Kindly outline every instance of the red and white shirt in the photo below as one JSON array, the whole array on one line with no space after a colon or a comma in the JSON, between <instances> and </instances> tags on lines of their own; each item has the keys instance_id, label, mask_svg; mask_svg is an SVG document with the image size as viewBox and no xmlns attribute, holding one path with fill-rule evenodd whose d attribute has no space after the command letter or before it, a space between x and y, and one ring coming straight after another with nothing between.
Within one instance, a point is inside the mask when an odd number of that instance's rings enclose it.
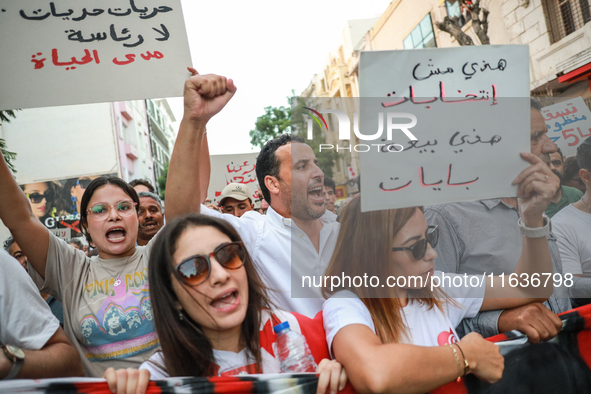
<instances>
[{"instance_id":1,"label":"red and white shirt","mask_svg":"<svg viewBox=\"0 0 591 394\"><path fill-rule=\"evenodd\" d=\"M314 319L298 314L277 310L271 311L263 310L260 331L260 342L262 365L257 365L255 359L244 349L237 353L229 351L213 350L216 368L218 376L231 376L262 373L268 374L281 372L279 361L275 353L274 346L277 336L273 329L275 325L285 321L289 322L290 330L303 334L318 365L323 358L330 358L323 326L322 312L318 313ZM151 379L160 379L169 377L168 373L157 365L164 366L163 352L156 352L149 360L141 365L140 369L150 370Z\"/></svg>"},{"instance_id":2,"label":"red and white shirt","mask_svg":"<svg viewBox=\"0 0 591 394\"><path fill-rule=\"evenodd\" d=\"M435 306L431 309L426 305L412 300L403 308L402 315L405 320L408 336L402 343L424 346L438 346L455 343L459 341L455 328L463 318L475 317L480 310L484 297L485 286L475 287L450 288L442 285L442 290L452 297L458 305L443 301L443 312ZM341 291L326 300L323 306L324 325L328 345L332 352L332 342L338 331L347 325L358 324L367 325L375 334L375 327L370 312L362 301L350 291ZM446 276L459 276L461 275L445 273ZM434 275L441 276L441 272L436 271Z\"/></svg>"}]
</instances>

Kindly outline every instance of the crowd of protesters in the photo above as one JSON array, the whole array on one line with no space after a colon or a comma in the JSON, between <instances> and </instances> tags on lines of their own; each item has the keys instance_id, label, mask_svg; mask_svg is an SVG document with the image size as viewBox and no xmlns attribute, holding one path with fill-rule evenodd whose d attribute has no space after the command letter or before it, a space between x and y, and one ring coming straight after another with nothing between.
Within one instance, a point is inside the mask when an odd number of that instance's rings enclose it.
<instances>
[{"instance_id":1,"label":"crowd of protesters","mask_svg":"<svg viewBox=\"0 0 591 394\"><path fill-rule=\"evenodd\" d=\"M264 202L256 201L247 185L231 183L222 191L217 207L205 199L210 173L205 125L224 108L237 90L232 80L217 75L199 75L191 68L192 75L185 83L185 108L169 168L166 190L166 207L147 180L127 182L113 176L90 178L79 196L75 184L70 188L85 239L60 240L40 222L54 207L48 205L52 183L29 184L24 191L15 181L4 160L0 158L0 218L12 234L0 252L0 338L0 379L80 376L105 377L113 393L145 392L149 380L177 376L215 376L282 372L271 344L277 340L271 326L287 320L293 330L303 334L318 365L318 393L342 391L348 381L357 392L427 392L470 373L492 384L503 377L504 361L497 346L483 338L516 329L526 334L532 343L551 339L561 330L562 320L556 315L591 300L591 195L591 137L579 145L575 159L565 158L546 134L547 129L536 101L531 104L531 151L520 153L529 166L509 182L518 185L518 197L367 212L362 212L359 194L338 208L335 181L325 176L311 147L298 137L287 133L268 142L257 157L256 172ZM344 286L299 288L296 282L305 275L336 276L418 277L425 280L401 287L377 288ZM551 282L541 288L520 283L513 287L502 286L505 276L571 274L573 286ZM478 286L428 288L428 279L445 275L478 277Z\"/></svg>"}]
</instances>

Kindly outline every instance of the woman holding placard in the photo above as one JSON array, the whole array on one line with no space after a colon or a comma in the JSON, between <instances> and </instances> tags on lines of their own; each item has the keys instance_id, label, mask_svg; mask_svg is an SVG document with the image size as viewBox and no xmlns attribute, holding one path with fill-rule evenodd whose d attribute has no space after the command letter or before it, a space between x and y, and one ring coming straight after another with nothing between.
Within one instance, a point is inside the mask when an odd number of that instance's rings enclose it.
<instances>
[{"instance_id":1,"label":"woman holding placard","mask_svg":"<svg viewBox=\"0 0 591 394\"><path fill-rule=\"evenodd\" d=\"M427 392L470 373L491 383L501 379L504 363L497 346L475 333L467 334L460 342L454 328L464 317L471 317L484 310L511 308L547 299L553 291L552 282L546 287L502 287L501 277L480 276L471 281L469 275L463 285L454 287L441 280L443 273L434 271L434 261L438 254L433 249L438 239L438 228L427 225L421 208L415 207L362 213L359 195L349 203L342 215L341 227L335 251L325 275L331 277L377 276L383 285L357 287L349 285L335 289L324 287L324 294L330 297L323 306L324 322L329 347L336 360L346 368L350 381L358 392ZM532 166L525 170L515 181L520 182L519 193L528 197L521 199L522 218L519 224L523 234L523 251L514 273L529 275L552 272L552 262L545 235L549 232L549 219L542 215L555 186ZM555 326L547 329L555 335L562 323L556 318ZM529 153L522 157L535 164L540 160ZM430 283L440 283L441 287L432 287Z\"/></svg>"}]
</instances>

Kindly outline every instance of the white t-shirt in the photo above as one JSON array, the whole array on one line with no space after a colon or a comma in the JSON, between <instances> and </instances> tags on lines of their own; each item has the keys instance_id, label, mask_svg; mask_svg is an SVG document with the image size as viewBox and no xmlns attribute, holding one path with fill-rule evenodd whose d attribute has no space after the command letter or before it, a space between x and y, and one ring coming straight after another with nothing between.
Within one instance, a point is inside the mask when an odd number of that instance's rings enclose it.
<instances>
[{"instance_id":1,"label":"white t-shirt","mask_svg":"<svg viewBox=\"0 0 591 394\"><path fill-rule=\"evenodd\" d=\"M259 333L262 364L259 368L255 359L244 349L238 353L227 351L213 350L217 376L231 376L262 373L266 374L281 373L279 360L275 356L276 350L274 346L277 336L273 330L274 326L280 322L288 322L291 330L302 334L306 339L308 345L317 363L329 356L322 327L322 315L318 315L313 319L297 314L274 309L272 314L266 309L262 314L260 329ZM160 366L164 367L163 353L159 350L149 360L141 365L140 369L150 370L151 379L159 379L168 378L169 374Z\"/></svg>"},{"instance_id":2,"label":"white t-shirt","mask_svg":"<svg viewBox=\"0 0 591 394\"><path fill-rule=\"evenodd\" d=\"M29 350L40 350L55 333L59 327L59 322L39 293L37 288L23 267L4 250L0 250L0 342Z\"/></svg>"},{"instance_id":3,"label":"white t-shirt","mask_svg":"<svg viewBox=\"0 0 591 394\"><path fill-rule=\"evenodd\" d=\"M571 204L560 211L552 218L552 230L557 238L557 242L563 266L563 273L570 273L574 275L581 274L585 277L591 277L591 214L579 210Z\"/></svg>"},{"instance_id":4,"label":"white t-shirt","mask_svg":"<svg viewBox=\"0 0 591 394\"><path fill-rule=\"evenodd\" d=\"M480 310L483 301L486 281L482 281L483 287L448 288L442 285L442 290L449 295L453 294L453 298L459 307L449 302L442 303L444 313L436 306L430 309L424 304L411 300L403 309L403 314L408 331L408 339L404 339L402 343L424 346L437 346L454 343L459 341L455 328L463 318L475 317ZM375 327L370 312L361 300L350 291L341 291L325 301L323 307L324 325L328 345L332 356L332 343L337 332L347 325L360 324L367 326L375 333ZM464 275L444 273L448 276L462 276ZM443 272L435 271L435 276L441 276Z\"/></svg>"},{"instance_id":5,"label":"white t-shirt","mask_svg":"<svg viewBox=\"0 0 591 394\"><path fill-rule=\"evenodd\" d=\"M253 357L249 357L249 353L244 349L238 353L228 351L214 350L213 351L216 367L218 371L216 376L235 376L262 373L257 370L256 361ZM164 359L162 351L158 351L147 361L142 364L139 368L150 371L150 379L163 379L169 377L168 373L160 366L164 367ZM266 352L262 351L262 360L263 364L262 368L265 373L281 373L279 363Z\"/></svg>"}]
</instances>

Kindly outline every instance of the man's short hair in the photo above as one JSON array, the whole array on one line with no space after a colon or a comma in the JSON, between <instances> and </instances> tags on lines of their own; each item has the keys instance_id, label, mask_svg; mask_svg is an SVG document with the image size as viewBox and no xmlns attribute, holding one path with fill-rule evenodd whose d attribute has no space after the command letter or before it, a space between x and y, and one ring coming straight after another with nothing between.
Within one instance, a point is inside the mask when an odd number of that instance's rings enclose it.
<instances>
[{"instance_id":1,"label":"man's short hair","mask_svg":"<svg viewBox=\"0 0 591 394\"><path fill-rule=\"evenodd\" d=\"M148 197L152 198L155 202L157 202L160 207L161 212L163 213L164 211L163 203L162 202L158 195L154 194L156 193L148 192L141 192L137 194L139 198L144 197Z\"/></svg>"},{"instance_id":2,"label":"man's short hair","mask_svg":"<svg viewBox=\"0 0 591 394\"><path fill-rule=\"evenodd\" d=\"M3 247L6 252L9 252L10 247L12 246L15 241L13 237L11 236L5 240L3 244Z\"/></svg>"},{"instance_id":3,"label":"man's short hair","mask_svg":"<svg viewBox=\"0 0 591 394\"><path fill-rule=\"evenodd\" d=\"M336 195L336 185L333 179L329 177L324 177L324 186L327 187L332 188L333 191Z\"/></svg>"},{"instance_id":4,"label":"man's short hair","mask_svg":"<svg viewBox=\"0 0 591 394\"><path fill-rule=\"evenodd\" d=\"M142 185L148 188L151 193L153 193L155 192L155 188L154 187L150 182L150 181L143 179L136 179L129 182L130 186L134 187L138 185Z\"/></svg>"},{"instance_id":5,"label":"man's short hair","mask_svg":"<svg viewBox=\"0 0 591 394\"><path fill-rule=\"evenodd\" d=\"M84 245L79 239L75 238L72 238L66 241L67 244L73 244L77 245L79 249L82 249Z\"/></svg>"},{"instance_id":6,"label":"man's short hair","mask_svg":"<svg viewBox=\"0 0 591 394\"><path fill-rule=\"evenodd\" d=\"M564 157L562 152L560 148L557 148L557 153L559 153L562 161L564 162Z\"/></svg>"},{"instance_id":7,"label":"man's short hair","mask_svg":"<svg viewBox=\"0 0 591 394\"><path fill-rule=\"evenodd\" d=\"M585 169L591 172L591 137L588 137L577 149L577 153L576 155L578 164L581 169Z\"/></svg>"},{"instance_id":8,"label":"man's short hair","mask_svg":"<svg viewBox=\"0 0 591 394\"><path fill-rule=\"evenodd\" d=\"M542 106L539 100L539 99L531 97L530 100L530 108L541 112L542 108Z\"/></svg>"},{"instance_id":9,"label":"man's short hair","mask_svg":"<svg viewBox=\"0 0 591 394\"><path fill-rule=\"evenodd\" d=\"M265 177L268 176L279 177L280 164L275 153L278 148L287 144L294 142L301 143L305 143L304 139L298 136L290 134L283 134L266 143L260 152L256 164L256 173L263 196L266 201L271 205L271 196L269 191L265 184Z\"/></svg>"},{"instance_id":10,"label":"man's short hair","mask_svg":"<svg viewBox=\"0 0 591 394\"><path fill-rule=\"evenodd\" d=\"M565 182L568 181L572 180L576 175L578 175L580 167L579 166L576 156L568 156L564 161L564 177L563 177Z\"/></svg>"}]
</instances>

